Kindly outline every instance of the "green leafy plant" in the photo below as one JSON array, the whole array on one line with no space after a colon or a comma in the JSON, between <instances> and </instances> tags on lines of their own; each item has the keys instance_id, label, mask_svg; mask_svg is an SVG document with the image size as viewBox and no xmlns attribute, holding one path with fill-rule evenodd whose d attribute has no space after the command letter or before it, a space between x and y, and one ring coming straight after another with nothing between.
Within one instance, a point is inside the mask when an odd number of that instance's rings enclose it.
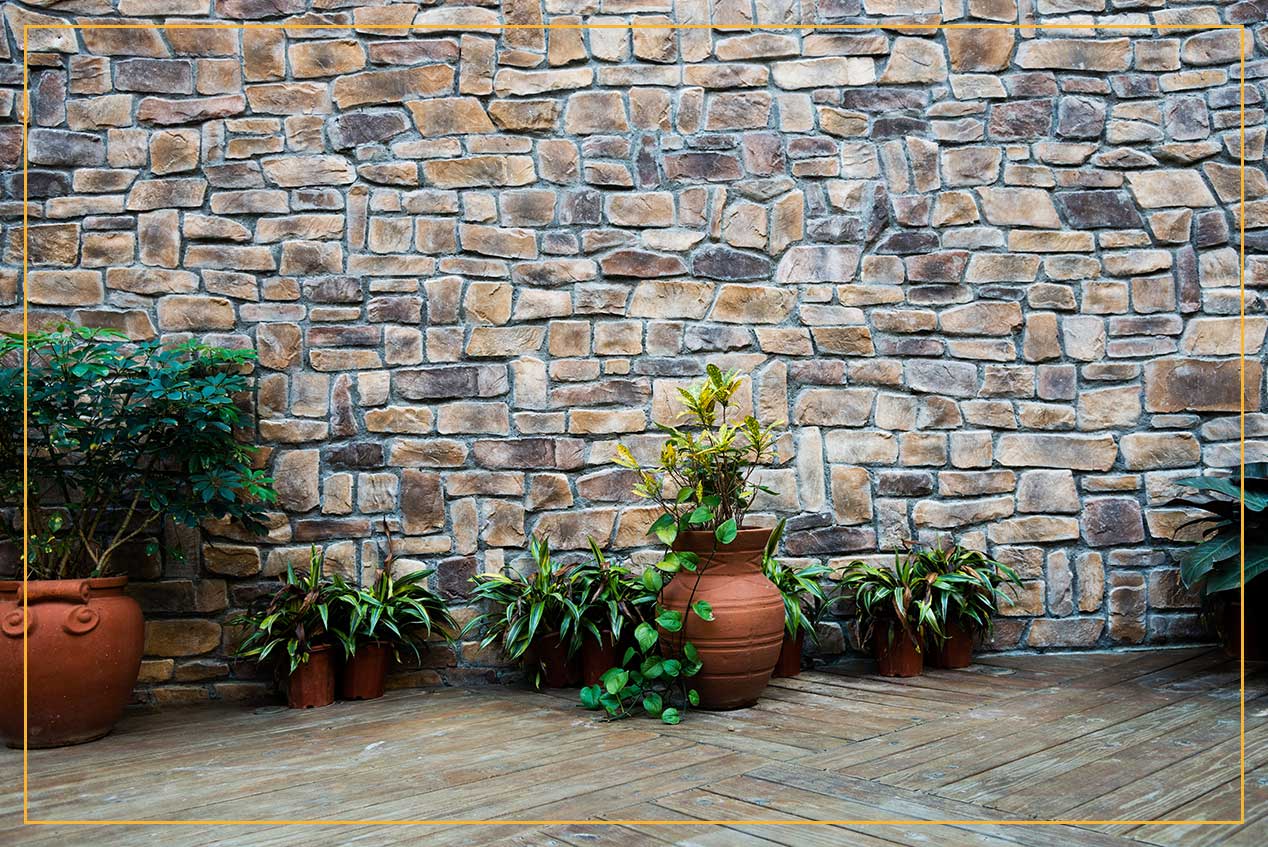
<instances>
[{"instance_id":1,"label":"green leafy plant","mask_svg":"<svg viewBox=\"0 0 1268 847\"><path fill-rule=\"evenodd\" d=\"M780 591L785 606L785 628L788 636L795 638L801 631L810 636L812 640L817 641L816 625L823 615L839 599L839 582L831 591L825 591L821 582L832 575L833 569L825 565L816 563L797 569L788 566L778 561L776 554L785 529L785 520L780 520L767 543L763 556L763 572Z\"/></svg>"},{"instance_id":2,"label":"green leafy plant","mask_svg":"<svg viewBox=\"0 0 1268 847\"><path fill-rule=\"evenodd\" d=\"M671 548L680 533L694 530L711 532L717 545L733 543L758 492L776 493L752 480L755 469L776 459L777 426L764 426L749 414L733 425L729 420L736 393L744 383L738 371L725 372L711 364L706 366L706 378L697 386L679 389L685 426L656 425L667 437L655 466L643 467L625 445L618 445L616 463L640 474L633 493L658 503L665 512L651 524L649 533ZM687 614L709 623L715 616L708 602L695 599L694 588L683 612L656 603L652 621L635 626L636 645L627 649L620 664L604 673L601 684L581 689L581 702L587 709L603 709L611 719L622 718L641 712L675 725L688 707L699 704L699 696L688 681L701 670L697 648L683 637ZM697 553L669 550L642 573L641 582L648 593L657 594L681 571L702 572L708 565Z\"/></svg>"},{"instance_id":3,"label":"green leafy plant","mask_svg":"<svg viewBox=\"0 0 1268 847\"><path fill-rule=\"evenodd\" d=\"M942 577L928 572L917 557L896 555L893 569L858 561L847 566L842 575L842 586L853 596L856 607L855 627L858 644L864 645L878 632L883 632L890 645L900 635L910 638L919 650L927 635L939 638L946 637L933 606L933 592Z\"/></svg>"},{"instance_id":4,"label":"green leafy plant","mask_svg":"<svg viewBox=\"0 0 1268 847\"><path fill-rule=\"evenodd\" d=\"M610 563L591 538L589 543L593 559L571 568L572 593L582 611L581 625L584 631L600 642L605 631L615 643L620 643L624 631L648 619L657 595L626 567Z\"/></svg>"},{"instance_id":5,"label":"green leafy plant","mask_svg":"<svg viewBox=\"0 0 1268 847\"><path fill-rule=\"evenodd\" d=\"M658 627L668 633L680 632L685 621L682 613L657 606L655 623L641 622L634 629L635 645L627 648L620 664L603 673L599 684L582 688L580 694L581 706L591 710L604 710L609 719L621 719L642 713L671 725L680 723L687 708L699 704L699 695L688 681L702 669L696 647L689 642L678 645L666 645ZM712 620L712 611L704 604L694 612L706 620Z\"/></svg>"},{"instance_id":6,"label":"green leafy plant","mask_svg":"<svg viewBox=\"0 0 1268 847\"><path fill-rule=\"evenodd\" d=\"M537 638L555 633L571 655L579 646L585 610L578 601L572 579L572 566L559 564L552 559L548 542L544 537L533 537L528 551L536 567L530 576L506 566L500 573L475 575L473 599L488 601L491 608L471 620L463 629L463 635L484 626L485 634L480 645L482 649L499 641L507 657L516 661L523 661ZM540 688L542 681L541 663L534 670L534 684Z\"/></svg>"},{"instance_id":7,"label":"green leafy plant","mask_svg":"<svg viewBox=\"0 0 1268 847\"><path fill-rule=\"evenodd\" d=\"M636 471L641 479L632 489L638 496L658 502L665 513L653 523L650 532L669 546L681 530L711 530L722 545L733 541L755 496L760 492L776 493L751 481L754 470L776 458L777 426L763 426L750 414L734 425L727 420L734 397L744 380L737 370L724 373L711 363L706 369L707 377L701 384L690 389L678 389L684 408L680 416L690 422L690 428L656 424L668 436L655 466L643 467L624 444L617 447L617 465Z\"/></svg>"},{"instance_id":8,"label":"green leafy plant","mask_svg":"<svg viewBox=\"0 0 1268 847\"><path fill-rule=\"evenodd\" d=\"M32 579L55 579L99 576L112 572L112 559L124 544L155 536L164 517L190 527L207 518L233 518L250 530L262 532L265 507L276 499L269 478L251 465L254 449L240 441L235 430L243 420L236 401L252 387L246 370L255 355L252 351L215 348L192 341L170 346L157 341L132 342L112 331L62 326L51 331L0 335L0 452L0 501L13 507L22 504L23 417L21 356L24 345L28 352L29 449L26 523L29 543L28 572ZM20 515L16 525L0 521L10 539L20 547L24 530Z\"/></svg>"},{"instance_id":9,"label":"green leafy plant","mask_svg":"<svg viewBox=\"0 0 1268 847\"><path fill-rule=\"evenodd\" d=\"M1244 502L1245 580L1247 584L1268 569L1268 461L1245 464L1245 486L1239 486L1235 478L1204 476L1177 480L1180 485L1213 495L1200 501L1183 498L1174 499L1166 505L1197 508L1207 513L1183 525L1180 529L1198 525L1203 540L1185 554L1181 560L1180 573L1184 585L1190 589L1201 584L1205 598L1238 589L1242 579L1241 539L1243 518L1241 507Z\"/></svg>"},{"instance_id":10,"label":"green leafy plant","mask_svg":"<svg viewBox=\"0 0 1268 847\"><path fill-rule=\"evenodd\" d=\"M408 649L416 661L421 659L420 646L437 630L448 640L459 629L444 599L430 589L426 583L434 570L418 570L399 577L392 576L395 560L389 532L387 538L388 554L377 576L369 586L348 586L338 598L341 606L341 626L337 627L337 634L347 656L353 656L360 645L381 641L389 643L395 658L400 663L402 648Z\"/></svg>"},{"instance_id":11,"label":"green leafy plant","mask_svg":"<svg viewBox=\"0 0 1268 847\"><path fill-rule=\"evenodd\" d=\"M334 624L336 607L350 589L338 574L330 578L323 574L324 557L321 551L314 547L310 551L309 568L299 573L289 563L283 581L271 597L260 598L253 609L229 619L228 624L245 627L246 635L235 652L237 656L263 663L274 661L292 673L308 660L314 647L345 640L347 633L338 630Z\"/></svg>"},{"instance_id":12,"label":"green leafy plant","mask_svg":"<svg viewBox=\"0 0 1268 847\"><path fill-rule=\"evenodd\" d=\"M980 551L954 545L949 548L913 548L908 555L925 571L933 608L944 636L948 624L956 624L969 633L990 632L1001 601L1011 605L1012 600L1004 586L1021 587L1020 579L1012 569L990 558ZM934 637L940 637L935 630Z\"/></svg>"}]
</instances>

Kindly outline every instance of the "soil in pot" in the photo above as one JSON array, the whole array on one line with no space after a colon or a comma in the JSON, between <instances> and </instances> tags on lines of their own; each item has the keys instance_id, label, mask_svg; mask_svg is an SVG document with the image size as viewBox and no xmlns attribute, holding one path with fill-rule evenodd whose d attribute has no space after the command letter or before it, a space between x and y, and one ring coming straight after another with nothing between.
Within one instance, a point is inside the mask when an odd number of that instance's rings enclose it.
<instances>
[{"instance_id":1,"label":"soil in pot","mask_svg":"<svg viewBox=\"0 0 1268 847\"><path fill-rule=\"evenodd\" d=\"M124 593L127 576L72 580L32 580L27 583L28 616L24 616L21 581L0 581L0 736L9 747L23 746L23 627L27 619L29 747L34 748L55 747L91 741L107 734L122 715L138 676L144 643L144 624L140 606Z\"/></svg>"},{"instance_id":2,"label":"soil in pot","mask_svg":"<svg viewBox=\"0 0 1268 847\"><path fill-rule=\"evenodd\" d=\"M579 653L581 672L581 683L586 686L599 684L601 675L619 663L625 647L617 643L609 630L602 630L602 641L595 639L592 634L585 634Z\"/></svg>"},{"instance_id":3,"label":"soil in pot","mask_svg":"<svg viewBox=\"0 0 1268 847\"><path fill-rule=\"evenodd\" d=\"M802 655L805 635L803 630L799 630L795 637L791 636L785 631L778 661L772 675L773 678L791 678L799 675L802 667Z\"/></svg>"},{"instance_id":4,"label":"soil in pot","mask_svg":"<svg viewBox=\"0 0 1268 847\"><path fill-rule=\"evenodd\" d=\"M923 655L917 643L904 632L895 628L891 639L887 627L878 626L874 638L874 644L879 674L888 677L912 677L920 675L923 669Z\"/></svg>"},{"instance_id":5,"label":"soil in pot","mask_svg":"<svg viewBox=\"0 0 1268 847\"><path fill-rule=\"evenodd\" d=\"M569 656L566 644L560 640L558 633L546 633L536 638L529 652L525 666L531 678L535 671L534 663L540 663L542 675L542 686L548 688L565 688L577 686L580 678L579 662L575 656Z\"/></svg>"},{"instance_id":6,"label":"soil in pot","mask_svg":"<svg viewBox=\"0 0 1268 847\"><path fill-rule=\"evenodd\" d=\"M323 707L335 702L335 676L333 651L329 645L314 645L311 649L308 661L300 665L288 678L287 693L288 705L294 709L302 709Z\"/></svg>"},{"instance_id":7,"label":"soil in pot","mask_svg":"<svg viewBox=\"0 0 1268 847\"><path fill-rule=\"evenodd\" d=\"M358 645L355 654L346 660L340 674L340 700L368 700L382 697L385 690L386 677L391 653L389 645L385 642L374 642Z\"/></svg>"},{"instance_id":8,"label":"soil in pot","mask_svg":"<svg viewBox=\"0 0 1268 847\"><path fill-rule=\"evenodd\" d=\"M700 560L698 572L679 571L661 593L661 604L685 614L685 627L679 633L660 632L670 650L686 641L692 642L699 652L703 669L690 681L700 694L700 708L718 710L741 708L754 704L766 686L781 652L785 615L781 593L761 571L761 557L771 529L742 529L730 545L719 545L711 531L680 532L674 543L675 551L696 553ZM707 621L686 612L689 604L705 600L713 610L714 620Z\"/></svg>"},{"instance_id":9,"label":"soil in pot","mask_svg":"<svg viewBox=\"0 0 1268 847\"><path fill-rule=\"evenodd\" d=\"M930 662L933 667L945 669L959 669L967 667L972 663L974 637L972 632L967 630L957 623L948 623L946 628L947 638L940 644L935 644L930 647Z\"/></svg>"}]
</instances>

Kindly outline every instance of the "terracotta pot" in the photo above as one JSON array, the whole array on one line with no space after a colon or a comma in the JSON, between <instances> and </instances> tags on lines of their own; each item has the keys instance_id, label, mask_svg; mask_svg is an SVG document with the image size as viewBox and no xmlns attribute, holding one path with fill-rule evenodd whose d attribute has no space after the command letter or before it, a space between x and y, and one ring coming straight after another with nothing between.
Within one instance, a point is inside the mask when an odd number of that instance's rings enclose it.
<instances>
[{"instance_id":1,"label":"terracotta pot","mask_svg":"<svg viewBox=\"0 0 1268 847\"><path fill-rule=\"evenodd\" d=\"M332 704L335 698L335 676L333 651L329 645L315 645L311 649L308 661L300 665L288 678L287 695L289 708L302 709L322 707Z\"/></svg>"},{"instance_id":2,"label":"terracotta pot","mask_svg":"<svg viewBox=\"0 0 1268 847\"><path fill-rule=\"evenodd\" d=\"M879 674L888 677L912 677L920 675L923 669L923 656L917 643L900 630L895 630L891 640L887 627L879 626L874 636L874 644Z\"/></svg>"},{"instance_id":3,"label":"terracotta pot","mask_svg":"<svg viewBox=\"0 0 1268 847\"><path fill-rule=\"evenodd\" d=\"M930 662L933 667L945 669L958 669L968 667L972 662L974 634L957 623L948 623L947 628L947 638L943 643L933 645L930 649Z\"/></svg>"},{"instance_id":4,"label":"terracotta pot","mask_svg":"<svg viewBox=\"0 0 1268 847\"><path fill-rule=\"evenodd\" d=\"M1247 661L1268 661L1268 627L1263 624L1263 610L1268 607L1268 581L1261 578L1247 583L1246 588L1247 613L1245 623L1245 657ZM1241 608L1238 590L1223 592L1230 597L1216 617L1218 633L1225 654L1235 659L1241 656Z\"/></svg>"},{"instance_id":5,"label":"terracotta pot","mask_svg":"<svg viewBox=\"0 0 1268 847\"><path fill-rule=\"evenodd\" d=\"M389 645L385 642L378 641L358 645L355 654L346 660L340 673L340 700L367 700L380 698L384 695L387 671L391 653Z\"/></svg>"},{"instance_id":6,"label":"terracotta pot","mask_svg":"<svg viewBox=\"0 0 1268 847\"><path fill-rule=\"evenodd\" d=\"M804 630L799 629L795 638L788 635L787 630L785 630L778 660L772 676L774 678L790 678L798 676L801 670L802 654L805 636Z\"/></svg>"},{"instance_id":7,"label":"terracotta pot","mask_svg":"<svg viewBox=\"0 0 1268 847\"><path fill-rule=\"evenodd\" d=\"M661 602L666 608L686 613L689 603L705 600L713 608L714 621L704 621L693 613L685 616L685 626L679 633L660 632L672 651L688 640L698 649L703 668L690 682L700 695L700 708L719 710L741 708L754 704L766 686L777 661L783 640L785 612L781 593L761 571L762 554L771 531L767 529L745 529L728 546L717 543L712 532L694 531L680 533L674 544L675 551L696 553L700 558L698 572L680 571L662 591Z\"/></svg>"},{"instance_id":8,"label":"terracotta pot","mask_svg":"<svg viewBox=\"0 0 1268 847\"><path fill-rule=\"evenodd\" d=\"M567 645L560 640L558 633L546 633L537 637L530 649L526 666L532 674L534 662L540 662L542 673L542 686L549 688L566 688L576 686L580 678L580 670L576 657L568 655Z\"/></svg>"},{"instance_id":9,"label":"terracotta pot","mask_svg":"<svg viewBox=\"0 0 1268 847\"><path fill-rule=\"evenodd\" d=\"M592 685L599 684L601 675L618 664L624 653L624 646L615 641L610 631L602 630L603 641L596 640L592 635L584 636L579 652L582 685Z\"/></svg>"},{"instance_id":10,"label":"terracotta pot","mask_svg":"<svg viewBox=\"0 0 1268 847\"><path fill-rule=\"evenodd\" d=\"M127 576L65 580L32 580L27 583L27 626L29 747L54 747L91 741L107 734L122 715L137 679L144 645L144 622L139 604L124 593ZM21 581L0 581L0 736L9 747L23 746L23 615Z\"/></svg>"}]
</instances>

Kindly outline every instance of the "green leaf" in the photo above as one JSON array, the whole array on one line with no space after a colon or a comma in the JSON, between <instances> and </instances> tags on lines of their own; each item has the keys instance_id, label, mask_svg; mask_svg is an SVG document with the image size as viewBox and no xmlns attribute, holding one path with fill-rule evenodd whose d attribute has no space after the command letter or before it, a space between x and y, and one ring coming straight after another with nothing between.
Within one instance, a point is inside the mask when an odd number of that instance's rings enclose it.
<instances>
[{"instance_id":1,"label":"green leaf","mask_svg":"<svg viewBox=\"0 0 1268 847\"><path fill-rule=\"evenodd\" d=\"M679 712L676 708L670 707L665 709L660 713L660 717L663 723L669 725L678 725L681 721L681 716Z\"/></svg>"},{"instance_id":2,"label":"green leaf","mask_svg":"<svg viewBox=\"0 0 1268 847\"><path fill-rule=\"evenodd\" d=\"M598 685L584 686L580 691L580 699L583 707L589 710L597 710L600 706L600 698L601 690Z\"/></svg>"},{"instance_id":3,"label":"green leaf","mask_svg":"<svg viewBox=\"0 0 1268 847\"><path fill-rule=\"evenodd\" d=\"M704 506L699 506L686 517L687 523L694 525L708 523L714 519L714 515L712 511Z\"/></svg>"},{"instance_id":4,"label":"green leaf","mask_svg":"<svg viewBox=\"0 0 1268 847\"><path fill-rule=\"evenodd\" d=\"M698 706L700 702L700 697L698 691L695 689L689 689L687 696L688 702L693 706Z\"/></svg>"},{"instance_id":5,"label":"green leaf","mask_svg":"<svg viewBox=\"0 0 1268 847\"><path fill-rule=\"evenodd\" d=\"M629 679L629 672L623 669L612 669L603 675L604 686L607 692L614 695L618 694L626 685Z\"/></svg>"},{"instance_id":6,"label":"green leaf","mask_svg":"<svg viewBox=\"0 0 1268 847\"><path fill-rule=\"evenodd\" d=\"M729 544L736 538L738 531L735 519L731 518L719 525L715 531L715 538L722 544Z\"/></svg>"},{"instance_id":7,"label":"green leaf","mask_svg":"<svg viewBox=\"0 0 1268 847\"><path fill-rule=\"evenodd\" d=\"M664 514L653 523L649 529L649 534L654 534L659 538L661 542L667 545L672 544L677 536L678 529L673 515L669 514Z\"/></svg>"},{"instance_id":8,"label":"green leaf","mask_svg":"<svg viewBox=\"0 0 1268 847\"><path fill-rule=\"evenodd\" d=\"M645 712L654 717L659 717L663 709L663 704L661 696L655 692L649 692L644 695L642 704Z\"/></svg>"},{"instance_id":9,"label":"green leaf","mask_svg":"<svg viewBox=\"0 0 1268 847\"><path fill-rule=\"evenodd\" d=\"M683 616L679 611L665 609L661 611L656 618L657 624L663 629L669 632L676 632L682 629L683 623Z\"/></svg>"},{"instance_id":10,"label":"green leaf","mask_svg":"<svg viewBox=\"0 0 1268 847\"><path fill-rule=\"evenodd\" d=\"M699 663L700 659L697 648L695 646L692 642L686 642L683 646L683 654L691 663Z\"/></svg>"},{"instance_id":11,"label":"green leaf","mask_svg":"<svg viewBox=\"0 0 1268 847\"><path fill-rule=\"evenodd\" d=\"M698 600L693 603L691 608L703 621L714 621L714 615L710 604L704 600Z\"/></svg>"},{"instance_id":12,"label":"green leaf","mask_svg":"<svg viewBox=\"0 0 1268 847\"><path fill-rule=\"evenodd\" d=\"M655 644L659 637L655 628L648 623L642 622L635 628L634 635L641 649L646 652Z\"/></svg>"},{"instance_id":13,"label":"green leaf","mask_svg":"<svg viewBox=\"0 0 1268 847\"><path fill-rule=\"evenodd\" d=\"M663 578L660 573L656 568L649 568L644 570L640 578L642 584L651 594L659 593L663 586L664 582Z\"/></svg>"}]
</instances>

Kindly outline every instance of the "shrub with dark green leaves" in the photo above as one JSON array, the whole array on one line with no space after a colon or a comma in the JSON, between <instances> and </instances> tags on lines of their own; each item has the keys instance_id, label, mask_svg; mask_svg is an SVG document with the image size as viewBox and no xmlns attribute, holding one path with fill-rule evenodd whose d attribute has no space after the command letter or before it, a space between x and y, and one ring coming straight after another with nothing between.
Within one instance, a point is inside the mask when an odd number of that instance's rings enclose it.
<instances>
[{"instance_id":1,"label":"shrub with dark green leaves","mask_svg":"<svg viewBox=\"0 0 1268 847\"><path fill-rule=\"evenodd\" d=\"M31 578L52 579L98 576L120 569L111 560L124 544L155 536L163 518L191 527L208 518L233 518L252 531L262 531L264 508L276 498L269 477L252 466L253 448L239 440L237 428L244 420L237 402L252 386L247 370L255 352L211 347L192 341L167 346L157 340L133 342L112 331L63 326L51 331L0 335L0 500L6 507L22 506L23 409L22 350L28 350L29 432L27 514L30 549L28 571ZM10 538L20 546L23 532L20 514L15 521L0 521Z\"/></svg>"},{"instance_id":2,"label":"shrub with dark green leaves","mask_svg":"<svg viewBox=\"0 0 1268 847\"><path fill-rule=\"evenodd\" d=\"M1011 604L1012 600L1004 586L1021 588L1017 573L1007 566L991 559L982 552L957 545L949 547L914 548L907 555L926 571L933 611L937 617L942 633L934 635L935 641L945 637L947 625L956 624L969 634L988 633L992 630L994 616L998 613L1000 601Z\"/></svg>"},{"instance_id":3,"label":"shrub with dark green leaves","mask_svg":"<svg viewBox=\"0 0 1268 847\"><path fill-rule=\"evenodd\" d=\"M532 574L526 575L508 566L498 573L478 574L473 579L472 599L486 601L490 608L470 621L463 629L462 636L484 626L485 634L480 646L482 650L499 641L508 659L523 662L530 654L530 649L538 637L555 634L571 655L580 645L584 613L572 581L572 566L557 562L552 558L548 541L542 537L533 537L528 551L536 567ZM543 673L539 663L537 667L526 669L533 673L535 687L541 687Z\"/></svg>"},{"instance_id":4,"label":"shrub with dark green leaves","mask_svg":"<svg viewBox=\"0 0 1268 847\"><path fill-rule=\"evenodd\" d=\"M785 628L788 636L796 638L799 633L804 633L817 643L816 625L825 613L840 599L840 584L836 583L830 590L825 591L822 583L832 575L833 569L823 564L815 563L799 568L793 568L777 560L776 553L785 529L785 520L781 519L769 538L763 554L763 572L780 591L785 609Z\"/></svg>"},{"instance_id":5,"label":"shrub with dark green leaves","mask_svg":"<svg viewBox=\"0 0 1268 847\"><path fill-rule=\"evenodd\" d=\"M329 578L323 574L324 557L321 551L314 547L310 551L309 569L298 573L289 563L283 580L273 595L257 599L253 609L229 619L229 625L244 627L246 633L236 652L238 657L251 659L261 664L276 663L278 669L290 674L308 661L314 647L320 645L331 645L347 636L338 630L336 608L350 588L338 575Z\"/></svg>"}]
</instances>

